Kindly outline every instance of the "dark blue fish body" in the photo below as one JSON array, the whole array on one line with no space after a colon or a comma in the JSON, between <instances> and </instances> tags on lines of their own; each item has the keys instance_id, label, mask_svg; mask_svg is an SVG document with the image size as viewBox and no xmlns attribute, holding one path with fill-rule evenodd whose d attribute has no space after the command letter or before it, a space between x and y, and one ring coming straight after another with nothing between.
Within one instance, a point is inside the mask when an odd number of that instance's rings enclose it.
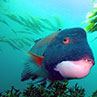
<instances>
[{"instance_id":1,"label":"dark blue fish body","mask_svg":"<svg viewBox=\"0 0 97 97\"><path fill-rule=\"evenodd\" d=\"M79 28L74 28L72 29L66 29L60 32L56 37L56 39L51 42L48 46L45 52L43 63L43 65L44 63L47 70L48 70L50 74L50 78L55 79L63 79L65 78L61 76L59 72L52 70L57 66L55 65L63 61L75 61L80 59L87 55L92 59L94 60L93 54L90 47L89 47L86 37L86 33L83 29ZM65 37L69 37L71 39L71 43L70 41L67 45L63 45L62 41L63 41Z\"/></svg>"},{"instance_id":2,"label":"dark blue fish body","mask_svg":"<svg viewBox=\"0 0 97 97\"><path fill-rule=\"evenodd\" d=\"M54 33L53 34L46 37L37 42L32 49L27 53L30 55L29 60L25 63L25 67L26 67L22 74L22 81L26 80L31 78L32 79L39 77L41 77L44 79L48 79L52 81L56 80L73 79L78 78L82 78L88 75L91 68L94 64L94 59L93 54L89 45L87 41L86 32L81 28L74 28L70 29L67 29Z\"/></svg>"}]
</instances>

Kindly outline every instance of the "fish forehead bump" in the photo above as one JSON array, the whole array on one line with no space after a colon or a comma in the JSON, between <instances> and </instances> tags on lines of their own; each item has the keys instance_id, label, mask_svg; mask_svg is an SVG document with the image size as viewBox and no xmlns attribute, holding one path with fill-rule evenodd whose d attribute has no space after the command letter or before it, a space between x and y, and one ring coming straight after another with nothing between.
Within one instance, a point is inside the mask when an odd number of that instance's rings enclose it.
<instances>
[{"instance_id":1,"label":"fish forehead bump","mask_svg":"<svg viewBox=\"0 0 97 97\"><path fill-rule=\"evenodd\" d=\"M77 37L75 36L81 37L85 37L86 39L86 33L84 29L82 28L71 28L69 29L65 29L61 31L60 32L57 36L58 38L61 37Z\"/></svg>"}]
</instances>

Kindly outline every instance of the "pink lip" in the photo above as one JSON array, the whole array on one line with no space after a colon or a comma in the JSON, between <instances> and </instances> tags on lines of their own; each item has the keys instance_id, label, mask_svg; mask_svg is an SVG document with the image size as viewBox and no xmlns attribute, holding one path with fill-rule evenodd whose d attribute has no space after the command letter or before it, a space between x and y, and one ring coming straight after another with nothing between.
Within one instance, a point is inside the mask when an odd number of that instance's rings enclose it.
<instances>
[{"instance_id":1,"label":"pink lip","mask_svg":"<svg viewBox=\"0 0 97 97\"><path fill-rule=\"evenodd\" d=\"M77 61L84 60L84 61L89 63L93 65L94 65L94 60L92 59L87 55L85 57L79 60L75 60Z\"/></svg>"},{"instance_id":2,"label":"pink lip","mask_svg":"<svg viewBox=\"0 0 97 97\"><path fill-rule=\"evenodd\" d=\"M85 56L85 57L79 60L73 61L63 61L55 66L57 67L53 69L60 72L59 73L64 77L73 78L82 78L88 75L90 71L90 70L94 63L93 58L92 60L89 56Z\"/></svg>"},{"instance_id":3,"label":"pink lip","mask_svg":"<svg viewBox=\"0 0 97 97\"><path fill-rule=\"evenodd\" d=\"M88 60L86 61L94 65L94 60L92 59L88 56L87 55L84 59L84 60Z\"/></svg>"}]
</instances>

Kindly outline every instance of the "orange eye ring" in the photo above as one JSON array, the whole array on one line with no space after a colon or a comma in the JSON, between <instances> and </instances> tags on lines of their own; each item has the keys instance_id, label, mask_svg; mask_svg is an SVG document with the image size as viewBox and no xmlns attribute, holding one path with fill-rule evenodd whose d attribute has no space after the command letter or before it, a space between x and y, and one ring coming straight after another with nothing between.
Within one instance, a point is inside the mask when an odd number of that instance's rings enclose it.
<instances>
[{"instance_id":1,"label":"orange eye ring","mask_svg":"<svg viewBox=\"0 0 97 97\"><path fill-rule=\"evenodd\" d=\"M70 38L64 38L63 42L65 45L69 43L70 42Z\"/></svg>"}]
</instances>

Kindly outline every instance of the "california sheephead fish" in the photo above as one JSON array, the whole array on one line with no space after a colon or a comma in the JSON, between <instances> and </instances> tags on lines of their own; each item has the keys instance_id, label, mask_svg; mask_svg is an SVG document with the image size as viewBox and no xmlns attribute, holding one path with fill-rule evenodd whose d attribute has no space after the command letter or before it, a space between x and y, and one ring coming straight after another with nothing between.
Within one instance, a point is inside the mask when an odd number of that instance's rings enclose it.
<instances>
[{"instance_id":1,"label":"california sheephead fish","mask_svg":"<svg viewBox=\"0 0 97 97\"><path fill-rule=\"evenodd\" d=\"M61 80L78 79L86 77L89 73L91 68L94 64L94 59L93 54L89 45L87 41L86 32L81 28L70 28L72 29L68 29L60 30L56 32L51 34L44 38L37 41L36 40L36 44L32 47L30 51L27 51L28 57L28 59L26 63L25 62L25 67L23 72L22 75L21 81L24 81L30 79L34 80L40 78L42 79L39 81L44 81L49 80L53 82L56 80Z\"/></svg>"}]
</instances>

